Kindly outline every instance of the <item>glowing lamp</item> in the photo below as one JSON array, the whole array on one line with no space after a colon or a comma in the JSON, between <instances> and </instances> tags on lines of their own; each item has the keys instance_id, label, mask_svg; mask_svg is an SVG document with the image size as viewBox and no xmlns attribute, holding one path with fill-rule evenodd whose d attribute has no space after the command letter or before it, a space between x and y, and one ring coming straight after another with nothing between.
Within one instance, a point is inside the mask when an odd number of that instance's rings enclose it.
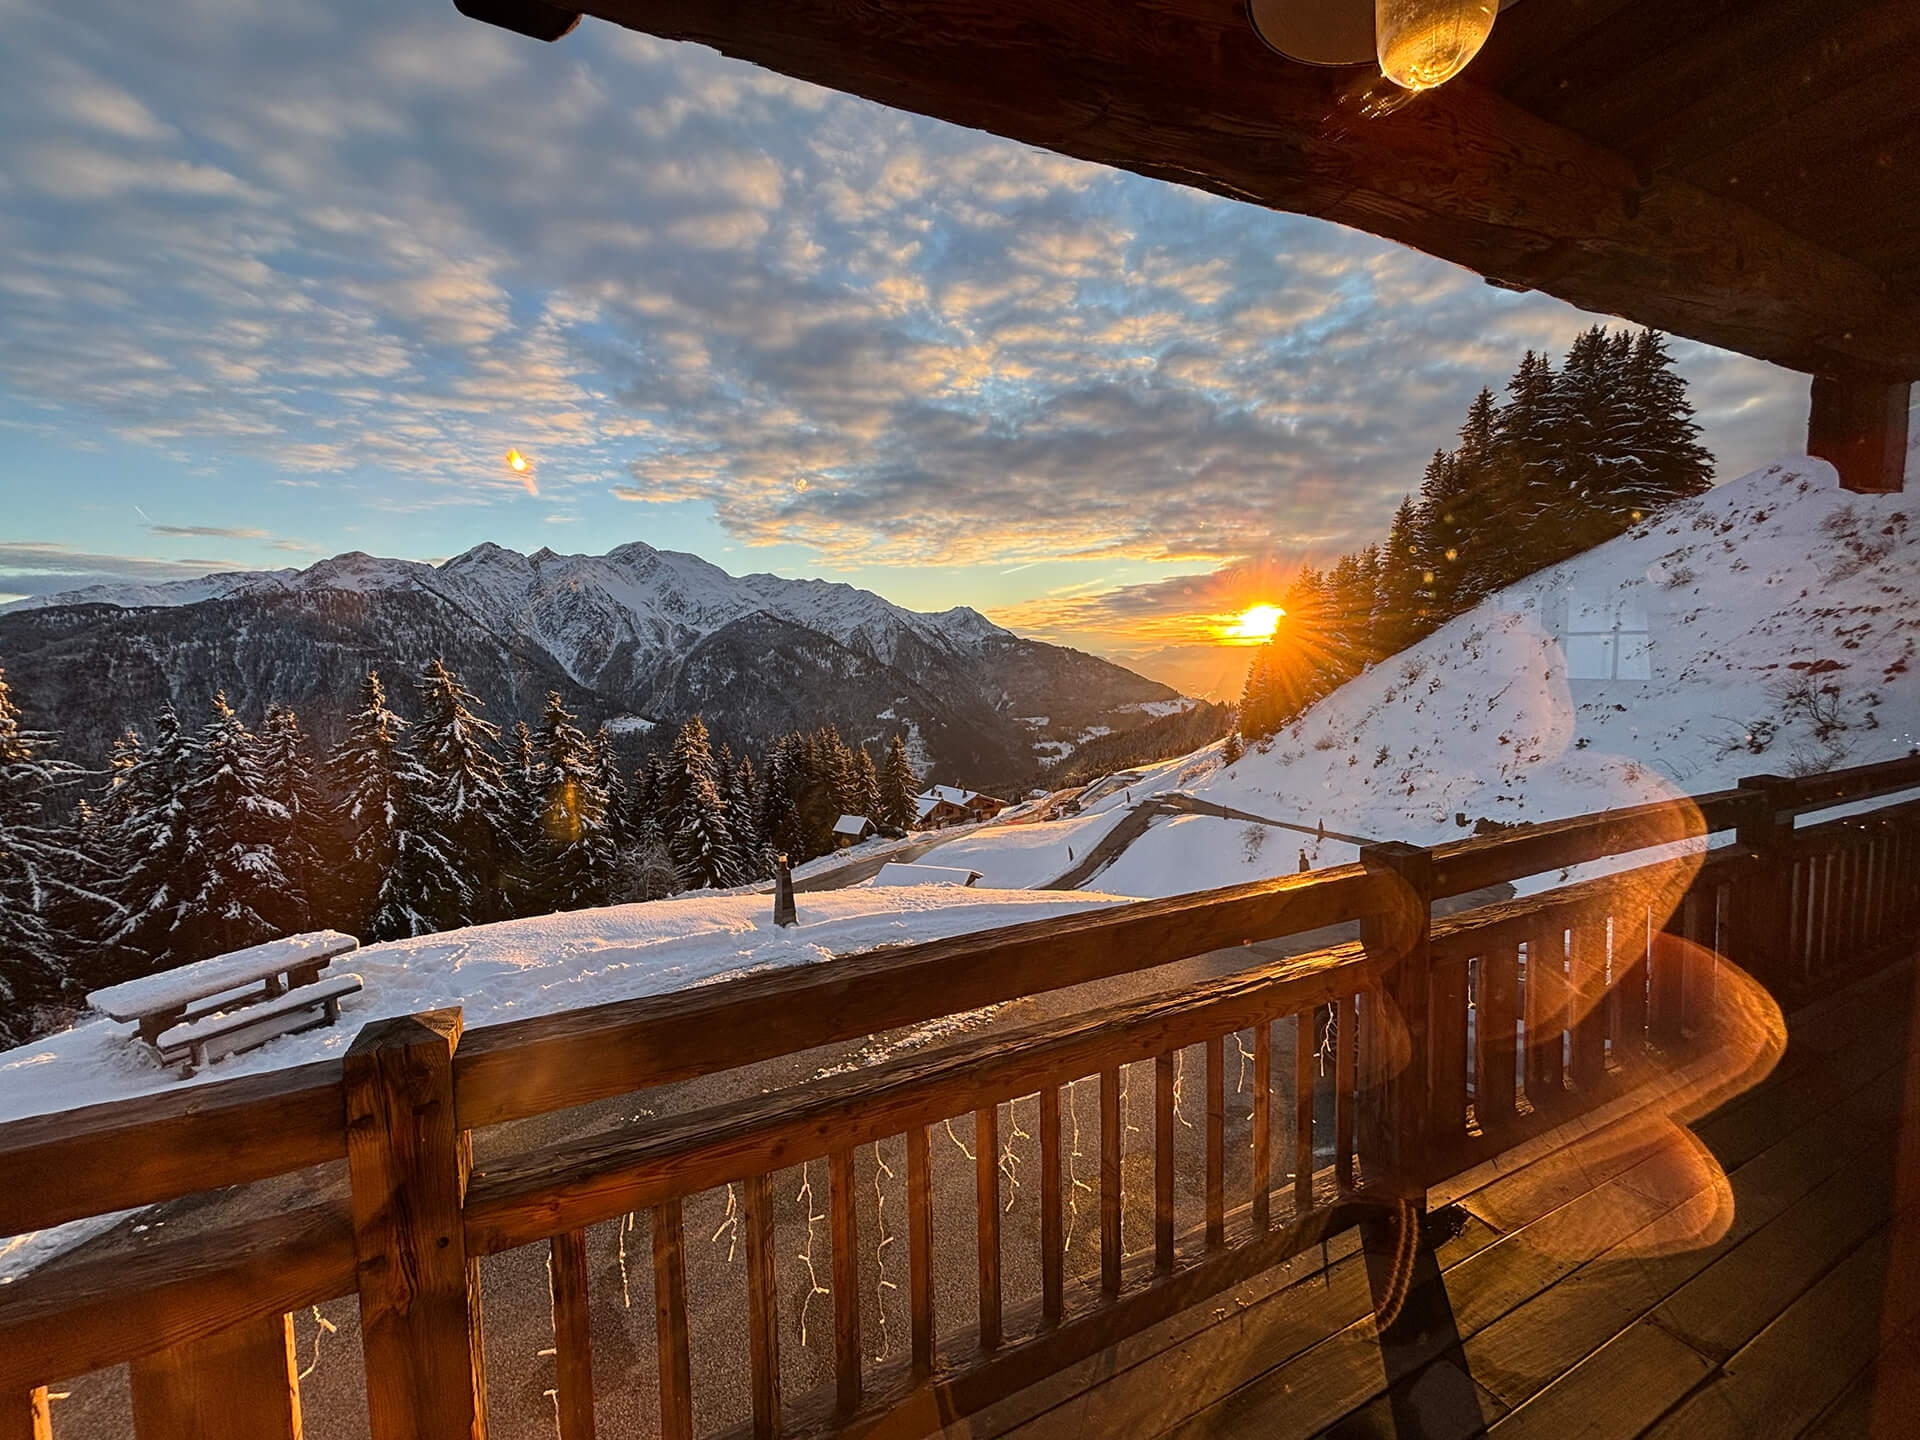
<instances>
[{"instance_id":1,"label":"glowing lamp","mask_svg":"<svg viewBox=\"0 0 1920 1440\"><path fill-rule=\"evenodd\" d=\"M1376 60L1386 79L1410 91L1428 90L1456 76L1476 55L1488 37L1498 12L1516 0L1247 0L1254 29L1269 46L1290 59L1323 66L1357 65Z\"/></svg>"},{"instance_id":2,"label":"glowing lamp","mask_svg":"<svg viewBox=\"0 0 1920 1440\"><path fill-rule=\"evenodd\" d=\"M1496 0L1375 0L1375 35L1377 54L1383 76L1405 89L1417 91L1436 87L1457 75L1477 54L1490 33L1498 10Z\"/></svg>"}]
</instances>

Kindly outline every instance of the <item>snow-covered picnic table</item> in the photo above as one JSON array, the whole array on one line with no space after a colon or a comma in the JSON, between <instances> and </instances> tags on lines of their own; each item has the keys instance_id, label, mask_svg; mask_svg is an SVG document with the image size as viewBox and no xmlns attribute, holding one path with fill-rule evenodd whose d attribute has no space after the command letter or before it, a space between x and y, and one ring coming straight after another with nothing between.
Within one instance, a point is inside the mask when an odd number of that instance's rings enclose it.
<instances>
[{"instance_id":1,"label":"snow-covered picnic table","mask_svg":"<svg viewBox=\"0 0 1920 1440\"><path fill-rule=\"evenodd\" d=\"M116 1021L138 1022L140 1039L157 1046L162 1034L180 1022L282 996L299 987L317 983L332 958L359 948L357 938L339 931L323 930L282 937L256 946L91 992L87 997L90 1007Z\"/></svg>"}]
</instances>

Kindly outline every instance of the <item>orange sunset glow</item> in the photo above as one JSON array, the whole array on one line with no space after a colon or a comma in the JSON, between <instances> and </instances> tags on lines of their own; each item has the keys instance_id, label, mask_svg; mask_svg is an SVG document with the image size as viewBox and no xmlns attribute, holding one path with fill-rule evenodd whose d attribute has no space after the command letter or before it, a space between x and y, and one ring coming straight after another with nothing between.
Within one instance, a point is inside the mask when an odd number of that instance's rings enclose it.
<instances>
[{"instance_id":1,"label":"orange sunset glow","mask_svg":"<svg viewBox=\"0 0 1920 1440\"><path fill-rule=\"evenodd\" d=\"M1274 636L1286 612L1278 606L1262 603L1250 607L1240 614L1219 636L1221 643L1231 645L1252 645L1262 643Z\"/></svg>"}]
</instances>

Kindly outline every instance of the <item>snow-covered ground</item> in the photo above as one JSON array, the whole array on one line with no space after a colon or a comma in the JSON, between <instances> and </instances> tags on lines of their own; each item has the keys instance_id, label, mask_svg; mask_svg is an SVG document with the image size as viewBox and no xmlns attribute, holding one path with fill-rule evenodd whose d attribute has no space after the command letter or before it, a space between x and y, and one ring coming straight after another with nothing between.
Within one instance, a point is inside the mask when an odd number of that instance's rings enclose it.
<instances>
[{"instance_id":1,"label":"snow-covered ground","mask_svg":"<svg viewBox=\"0 0 1920 1440\"><path fill-rule=\"evenodd\" d=\"M462 1005L468 1029L517 1018L686 988L757 969L814 963L874 947L938 938L1067 913L1111 900L1095 894L914 887L810 892L797 897L799 925L785 931L772 926L770 900L760 895L702 896L559 914L368 946L334 962L333 971L360 974L365 990L345 1000L339 1025L281 1039L213 1066L184 1083L129 1040L134 1027L94 1017L64 1032L0 1053L0 1121L294 1065L341 1053L368 1020L440 1007Z\"/></svg>"},{"instance_id":2,"label":"snow-covered ground","mask_svg":"<svg viewBox=\"0 0 1920 1440\"><path fill-rule=\"evenodd\" d=\"M1128 786L1131 803L1174 790L1256 815L1371 838L1435 844L1469 835L1474 820L1539 821L1732 785L1743 774L1802 772L1902 757L1920 746L1920 506L1911 496L1848 496L1824 463L1800 458L1770 466L1661 513L1652 523L1514 585L1332 693L1269 743L1222 768L1218 745L1147 770ZM1316 867L1354 858L1353 848L1273 828L1251 857L1245 823L1201 816L1162 817L1093 883L1103 892L1153 897L1294 872L1303 844ZM1061 851L1078 819L972 840L964 862L1004 883L1016 883L1050 843ZM930 863L958 863L957 853L941 846ZM1103 811L1126 801L1117 793L1102 798Z\"/></svg>"}]
</instances>

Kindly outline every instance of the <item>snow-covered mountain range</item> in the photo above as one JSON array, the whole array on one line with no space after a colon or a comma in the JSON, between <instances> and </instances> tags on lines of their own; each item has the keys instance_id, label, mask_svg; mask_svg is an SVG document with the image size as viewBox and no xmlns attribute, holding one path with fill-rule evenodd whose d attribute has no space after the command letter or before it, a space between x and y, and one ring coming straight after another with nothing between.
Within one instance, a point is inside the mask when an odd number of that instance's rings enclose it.
<instances>
[{"instance_id":1,"label":"snow-covered mountain range","mask_svg":"<svg viewBox=\"0 0 1920 1440\"><path fill-rule=\"evenodd\" d=\"M368 663L404 679L437 654L461 671L499 720L533 716L546 689L557 688L591 721L611 720L628 735L701 712L719 734L751 747L786 729L836 722L851 739L908 732L932 768L971 785L1004 785L1030 777L1038 735L1020 716L1048 715L1053 729L1119 728L1149 718L1141 706L1174 699L1172 690L1089 655L1020 638L964 606L935 614L911 611L850 585L758 574L736 577L698 557L633 542L600 556L521 553L486 543L438 565L345 553L301 570L226 573L155 585L106 585L19 601L0 614L0 660L40 723L58 725L74 752L94 758L119 727L140 721L162 697L190 710L223 686L244 712L278 699L294 704L323 737ZM101 694L100 675L114 676L114 695Z\"/></svg>"}]
</instances>

